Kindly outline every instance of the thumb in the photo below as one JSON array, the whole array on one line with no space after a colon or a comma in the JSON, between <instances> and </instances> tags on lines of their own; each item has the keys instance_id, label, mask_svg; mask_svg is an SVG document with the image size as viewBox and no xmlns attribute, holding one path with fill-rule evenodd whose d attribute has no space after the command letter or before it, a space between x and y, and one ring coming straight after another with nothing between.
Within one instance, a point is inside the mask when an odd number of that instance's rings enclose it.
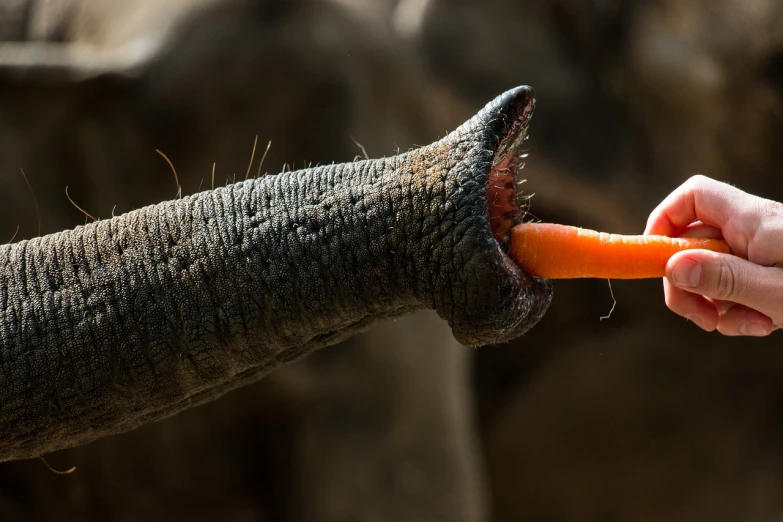
<instances>
[{"instance_id":1,"label":"thumb","mask_svg":"<svg viewBox=\"0 0 783 522\"><path fill-rule=\"evenodd\" d=\"M686 291L703 295L710 298L741 304L772 317L780 314L780 307L783 302L783 269L775 267L766 267L755 264L736 256L703 250L690 250L675 254L669 260L666 267L666 277L673 285Z\"/></svg>"}]
</instances>

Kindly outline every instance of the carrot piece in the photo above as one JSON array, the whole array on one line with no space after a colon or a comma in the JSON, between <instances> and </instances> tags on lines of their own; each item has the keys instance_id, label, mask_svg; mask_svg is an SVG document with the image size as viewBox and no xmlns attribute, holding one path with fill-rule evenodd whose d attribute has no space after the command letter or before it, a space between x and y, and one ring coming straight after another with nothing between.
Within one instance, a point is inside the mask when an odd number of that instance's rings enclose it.
<instances>
[{"instance_id":1,"label":"carrot piece","mask_svg":"<svg viewBox=\"0 0 783 522\"><path fill-rule=\"evenodd\" d=\"M603 233L571 226L547 223L524 223L511 228L510 255L521 268L531 275L553 279L572 278L635 279L664 277L667 260L677 252L689 249L705 249L730 254L729 246L724 240L697 238L675 238L651 235L623 235Z\"/></svg>"}]
</instances>

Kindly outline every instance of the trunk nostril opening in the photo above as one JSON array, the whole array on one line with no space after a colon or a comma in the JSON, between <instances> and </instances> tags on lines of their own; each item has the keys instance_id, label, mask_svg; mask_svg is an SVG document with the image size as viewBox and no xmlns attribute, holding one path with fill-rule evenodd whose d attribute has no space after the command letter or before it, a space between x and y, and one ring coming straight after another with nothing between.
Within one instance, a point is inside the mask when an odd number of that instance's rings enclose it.
<instances>
[{"instance_id":1,"label":"trunk nostril opening","mask_svg":"<svg viewBox=\"0 0 783 522\"><path fill-rule=\"evenodd\" d=\"M490 173L487 190L487 197L489 220L493 236L499 243L503 244L510 229L514 224L519 209L516 200L516 181L517 163L515 155L509 155L493 167Z\"/></svg>"},{"instance_id":2,"label":"trunk nostril opening","mask_svg":"<svg viewBox=\"0 0 783 522\"><path fill-rule=\"evenodd\" d=\"M521 198L517 192L519 180L519 173L524 165L522 158L527 155L519 155L519 150L523 141L514 136L511 140L515 142L515 146L505 150L505 156L494 162L488 179L487 194L487 203L490 227L494 238L503 246L507 243L510 229L520 222L524 212L520 205Z\"/></svg>"},{"instance_id":3,"label":"trunk nostril opening","mask_svg":"<svg viewBox=\"0 0 783 522\"><path fill-rule=\"evenodd\" d=\"M503 248L508 245L510 228L522 221L524 210L520 204L527 198L522 198L518 190L519 174L524 165L524 159L527 155L523 150L523 144L526 139L529 122L535 106L535 100L529 88L523 98L518 98L519 105L507 115L508 119L493 157L487 183L487 206L489 222L493 237Z\"/></svg>"}]
</instances>

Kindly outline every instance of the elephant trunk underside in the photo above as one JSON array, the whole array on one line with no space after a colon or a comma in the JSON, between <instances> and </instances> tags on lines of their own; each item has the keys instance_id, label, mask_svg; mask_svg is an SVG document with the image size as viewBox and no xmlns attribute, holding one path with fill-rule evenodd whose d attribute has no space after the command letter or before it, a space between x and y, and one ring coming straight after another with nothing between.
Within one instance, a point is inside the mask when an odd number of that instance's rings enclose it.
<instances>
[{"instance_id":1,"label":"elephant trunk underside","mask_svg":"<svg viewBox=\"0 0 783 522\"><path fill-rule=\"evenodd\" d=\"M552 296L550 285L524 275L503 252L503 228L518 216L505 183L502 211L488 211L498 192L487 188L491 179L508 181L509 158L516 158L535 103L530 88L519 88L503 94L456 131L433 145L387 159L334 165L268 176L137 210L115 218L0 248L0 460L28 458L124 431L218 397L316 349L336 343L379 320L425 307L435 309L450 325L457 340L474 345L504 341L525 333L544 313ZM490 226L491 216L501 215L503 226Z\"/></svg>"}]
</instances>

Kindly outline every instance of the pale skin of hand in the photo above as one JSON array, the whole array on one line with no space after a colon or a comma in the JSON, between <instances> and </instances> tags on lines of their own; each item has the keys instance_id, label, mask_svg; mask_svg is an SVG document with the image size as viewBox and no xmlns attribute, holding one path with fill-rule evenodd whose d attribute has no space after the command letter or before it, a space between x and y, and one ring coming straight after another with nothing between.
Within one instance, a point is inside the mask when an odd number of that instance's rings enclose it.
<instances>
[{"instance_id":1,"label":"pale skin of hand","mask_svg":"<svg viewBox=\"0 0 783 522\"><path fill-rule=\"evenodd\" d=\"M693 250L676 253L667 263L664 289L666 305L674 312L688 319L706 331L717 330L724 335L766 336L783 325L783 204L746 193L730 185L699 175L691 178L668 196L649 216L645 233L675 237L679 236L724 238L729 245L733 254L724 254L703 250Z\"/></svg>"}]
</instances>

